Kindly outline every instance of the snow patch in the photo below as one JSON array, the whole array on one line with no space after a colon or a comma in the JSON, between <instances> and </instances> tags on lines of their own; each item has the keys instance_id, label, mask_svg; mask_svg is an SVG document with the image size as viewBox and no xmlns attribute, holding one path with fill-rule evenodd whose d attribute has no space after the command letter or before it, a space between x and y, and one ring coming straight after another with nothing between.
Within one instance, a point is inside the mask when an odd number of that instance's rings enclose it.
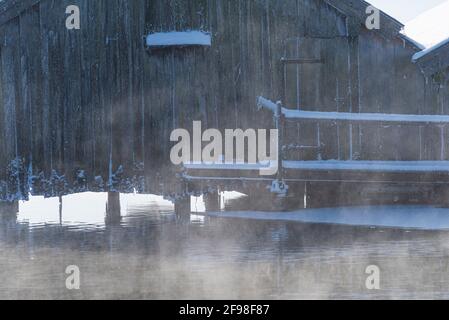
<instances>
[{"instance_id":1,"label":"snow patch","mask_svg":"<svg viewBox=\"0 0 449 320\"><path fill-rule=\"evenodd\" d=\"M206 32L200 31L194 31L178 32L172 31L174 32L154 33L148 35L146 41L148 48L158 48L163 47L178 46L182 47L187 46L211 46L212 43L211 34Z\"/></svg>"}]
</instances>

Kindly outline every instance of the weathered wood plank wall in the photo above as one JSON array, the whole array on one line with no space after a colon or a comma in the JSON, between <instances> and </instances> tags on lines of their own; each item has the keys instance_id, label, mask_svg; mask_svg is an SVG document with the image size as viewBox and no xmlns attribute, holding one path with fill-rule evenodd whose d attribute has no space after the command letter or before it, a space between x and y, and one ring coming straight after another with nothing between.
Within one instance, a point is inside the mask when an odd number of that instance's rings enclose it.
<instances>
[{"instance_id":1,"label":"weathered wood plank wall","mask_svg":"<svg viewBox=\"0 0 449 320\"><path fill-rule=\"evenodd\" d=\"M358 37L349 34L347 17L321 0L132 0L42 0L1 22L0 31L1 104L0 111L0 200L27 199L29 189L36 194L55 196L73 192L110 190L167 193L173 192L174 175L168 158L170 151L169 135L174 128L190 128L193 120L200 120L205 128L255 128L272 126L272 116L256 110L255 99L259 94L277 101L285 91L285 104L292 108L329 111L419 113L448 113L449 109L447 84L435 84L431 78L425 78L409 59L416 50L399 39L388 39L375 33L362 30ZM288 127L292 145L320 145L321 149L291 150L291 157L333 159L447 159L449 147L437 145L442 132L434 128L405 129L373 127L354 127L332 124L320 127L321 140L317 141L317 125L294 125ZM198 29L211 32L214 41L211 48L170 49L146 52L144 36L151 32ZM279 71L279 58L312 58L316 56L325 60L323 65L288 66L283 73ZM65 7L78 4L81 12L81 30L65 29ZM349 150L350 131L355 149Z\"/></svg>"}]
</instances>

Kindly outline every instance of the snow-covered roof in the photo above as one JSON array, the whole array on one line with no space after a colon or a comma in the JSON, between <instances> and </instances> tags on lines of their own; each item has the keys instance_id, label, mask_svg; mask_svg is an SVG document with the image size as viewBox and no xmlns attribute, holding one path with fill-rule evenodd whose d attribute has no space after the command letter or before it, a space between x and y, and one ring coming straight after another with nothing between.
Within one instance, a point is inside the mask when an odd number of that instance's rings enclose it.
<instances>
[{"instance_id":1,"label":"snow-covered roof","mask_svg":"<svg viewBox=\"0 0 449 320\"><path fill-rule=\"evenodd\" d=\"M449 37L448 39L441 41L443 42L438 43L435 45L413 55L412 60L414 62L418 61L418 60L427 55L437 50L446 46L447 45L449 45Z\"/></svg>"},{"instance_id":2,"label":"snow-covered roof","mask_svg":"<svg viewBox=\"0 0 449 320\"><path fill-rule=\"evenodd\" d=\"M423 13L405 25L403 32L405 35L423 45L424 47L423 51L418 53L413 56L413 61L415 62L428 54L445 46L449 41L449 0Z\"/></svg>"},{"instance_id":3,"label":"snow-covered roof","mask_svg":"<svg viewBox=\"0 0 449 320\"><path fill-rule=\"evenodd\" d=\"M192 46L211 46L212 43L211 34L203 31L189 31L181 32L177 31L168 32L154 33L148 35L146 41L148 47L151 48L172 47L173 46L179 47Z\"/></svg>"},{"instance_id":4,"label":"snow-covered roof","mask_svg":"<svg viewBox=\"0 0 449 320\"><path fill-rule=\"evenodd\" d=\"M423 13L406 24L403 32L411 38L423 44L427 49L449 38L449 0Z\"/></svg>"}]
</instances>

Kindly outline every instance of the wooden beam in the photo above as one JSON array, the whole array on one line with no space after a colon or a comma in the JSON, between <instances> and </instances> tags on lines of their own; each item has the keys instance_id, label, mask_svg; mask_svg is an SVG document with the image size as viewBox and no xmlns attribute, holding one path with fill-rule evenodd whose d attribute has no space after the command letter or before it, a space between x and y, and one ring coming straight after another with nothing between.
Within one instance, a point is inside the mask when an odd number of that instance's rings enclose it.
<instances>
[{"instance_id":1,"label":"wooden beam","mask_svg":"<svg viewBox=\"0 0 449 320\"><path fill-rule=\"evenodd\" d=\"M281 58L281 62L285 64L323 64L325 60L321 59L293 59Z\"/></svg>"}]
</instances>

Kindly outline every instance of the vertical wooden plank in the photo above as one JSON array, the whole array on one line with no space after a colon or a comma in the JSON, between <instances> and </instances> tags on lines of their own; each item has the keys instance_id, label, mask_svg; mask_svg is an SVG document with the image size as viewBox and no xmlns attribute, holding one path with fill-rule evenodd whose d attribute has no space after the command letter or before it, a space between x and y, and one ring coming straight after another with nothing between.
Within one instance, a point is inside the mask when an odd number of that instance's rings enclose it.
<instances>
[{"instance_id":1,"label":"vertical wooden plank","mask_svg":"<svg viewBox=\"0 0 449 320\"><path fill-rule=\"evenodd\" d=\"M33 130L35 126L33 121L32 90L33 83L30 77L32 77L31 64L29 57L30 46L28 41L27 32L30 32L33 27L32 24L30 10L18 17L19 25L19 32L20 72L15 76L20 77L20 86L18 86L20 98L19 107L16 120L18 140L18 156L23 157L26 161L26 165L31 169L29 174L33 175L33 154L35 143L34 134Z\"/></svg>"},{"instance_id":2,"label":"vertical wooden plank","mask_svg":"<svg viewBox=\"0 0 449 320\"><path fill-rule=\"evenodd\" d=\"M0 26L0 101L2 105L0 108L0 133L5 137L6 122L5 121L7 111L4 104L5 94L4 92L8 85L4 82L5 78L3 76L4 72L3 67L3 56L5 53L5 30L4 26ZM0 200L4 201L7 196L7 170L6 170L9 161L6 152L0 152ZM0 139L0 146L1 150L6 150L7 144L7 139Z\"/></svg>"},{"instance_id":3,"label":"vertical wooden plank","mask_svg":"<svg viewBox=\"0 0 449 320\"><path fill-rule=\"evenodd\" d=\"M17 116L21 111L20 67L20 49L19 45L20 39L20 30L19 19L17 18L10 21L4 25L4 35L2 47L1 64L2 74L0 75L3 83L2 88L2 111L3 130L2 135L4 142L3 147L4 161L7 165L2 169L5 170L6 180L4 187L5 191L3 199L12 201L26 198L28 193L25 185L26 179L24 172L23 162L19 154L19 139L17 126L23 115Z\"/></svg>"},{"instance_id":4,"label":"vertical wooden plank","mask_svg":"<svg viewBox=\"0 0 449 320\"><path fill-rule=\"evenodd\" d=\"M117 41L118 69L118 88L119 92L118 99L114 105L114 146L117 165L122 165L127 172L132 173L134 162L134 125L133 116L134 118L132 75L132 68L133 60L131 43L130 6L129 1L123 0L118 0L118 13L117 17L118 27L117 32L119 36Z\"/></svg>"},{"instance_id":5,"label":"vertical wooden plank","mask_svg":"<svg viewBox=\"0 0 449 320\"><path fill-rule=\"evenodd\" d=\"M39 28L40 32L39 39L41 42L42 48L40 60L42 73L42 131L43 157L44 167L43 169L45 177L48 181L51 176L54 169L52 119L51 108L52 98L51 100L50 65L50 42L51 42L49 13L47 10L48 1L44 1L38 5L39 13ZM52 188L48 184L42 187L45 189L43 193L52 197L53 193L48 190Z\"/></svg>"},{"instance_id":6,"label":"vertical wooden plank","mask_svg":"<svg viewBox=\"0 0 449 320\"><path fill-rule=\"evenodd\" d=\"M95 95L92 97L94 108L92 116L94 143L94 162L95 188L100 191L105 190L109 177L110 172L109 168L110 162L110 125L109 108L110 96L109 98L111 80L109 77L109 67L110 61L108 61L110 47L109 34L107 22L110 17L108 9L109 1L104 0L95 1L96 5L90 10L94 10L89 17L90 30L93 34L94 40L90 45L95 52L93 53L95 62L92 68L92 89ZM91 0L89 5L93 6Z\"/></svg>"},{"instance_id":7,"label":"vertical wooden plank","mask_svg":"<svg viewBox=\"0 0 449 320\"><path fill-rule=\"evenodd\" d=\"M133 132L132 132L134 143L133 151L134 155L133 163L134 169L138 179L136 187L138 191L144 191L145 186L141 176L144 172L144 160L145 152L144 133L145 119L144 115L145 109L145 104L143 88L144 88L144 76L143 59L146 59L144 46L145 22L145 3L141 1L133 1L131 7L131 15L129 20L132 43L131 52L133 60L129 60L132 80L132 85L131 89L132 93L132 112Z\"/></svg>"},{"instance_id":8,"label":"vertical wooden plank","mask_svg":"<svg viewBox=\"0 0 449 320\"><path fill-rule=\"evenodd\" d=\"M82 108L82 116L80 120L83 128L78 134L78 138L80 142L79 152L83 158L76 169L78 170L75 188L80 192L88 190L93 187L87 185L92 182L96 187L95 178L96 174L94 161L95 157L95 143L93 114L95 106L93 101L99 101L94 98L98 96L98 90L94 81L95 73L95 66L97 62L95 50L96 44L95 24L99 23L97 8L99 1L80 0L79 5L81 16L81 29L77 31L79 38L80 70L81 75L80 92L80 97Z\"/></svg>"},{"instance_id":9,"label":"vertical wooden plank","mask_svg":"<svg viewBox=\"0 0 449 320\"><path fill-rule=\"evenodd\" d=\"M119 67L120 63L118 52L119 48L119 27L117 23L118 13L118 0L108 1L105 7L107 12L106 23L106 66L103 83L105 87L104 93L108 128L109 168L108 186L112 192L118 187L115 180L115 175L118 171L120 167L120 153L119 155L120 144L118 128L119 114L115 114L120 96L120 85L119 83L120 71Z\"/></svg>"},{"instance_id":10,"label":"vertical wooden plank","mask_svg":"<svg viewBox=\"0 0 449 320\"><path fill-rule=\"evenodd\" d=\"M64 83L66 74L64 64L64 53L65 39L64 35L65 23L65 15L60 12L66 13L62 2L46 1L40 2L41 29L41 33L44 49L44 54L48 52L48 60L43 55L42 60L43 70L48 69L48 78L46 77L44 81L44 96L49 109L47 122L50 135L48 142L51 150L51 173L46 191L46 196L59 196L67 192L63 176L64 174L64 113L66 108ZM46 90L48 90L48 97L45 97Z\"/></svg>"},{"instance_id":11,"label":"vertical wooden plank","mask_svg":"<svg viewBox=\"0 0 449 320\"><path fill-rule=\"evenodd\" d=\"M40 24L39 5L36 5L24 11L20 16L21 69L22 85L22 111L25 116L23 122L19 124L20 140L23 147L19 147L19 152L22 156L26 156L26 162L32 183L31 187L34 193L42 194L44 173L49 173L51 162L47 162L44 146L44 142L47 138L44 134L44 123L48 114L44 105L44 79L42 65L42 46Z\"/></svg>"}]
</instances>

